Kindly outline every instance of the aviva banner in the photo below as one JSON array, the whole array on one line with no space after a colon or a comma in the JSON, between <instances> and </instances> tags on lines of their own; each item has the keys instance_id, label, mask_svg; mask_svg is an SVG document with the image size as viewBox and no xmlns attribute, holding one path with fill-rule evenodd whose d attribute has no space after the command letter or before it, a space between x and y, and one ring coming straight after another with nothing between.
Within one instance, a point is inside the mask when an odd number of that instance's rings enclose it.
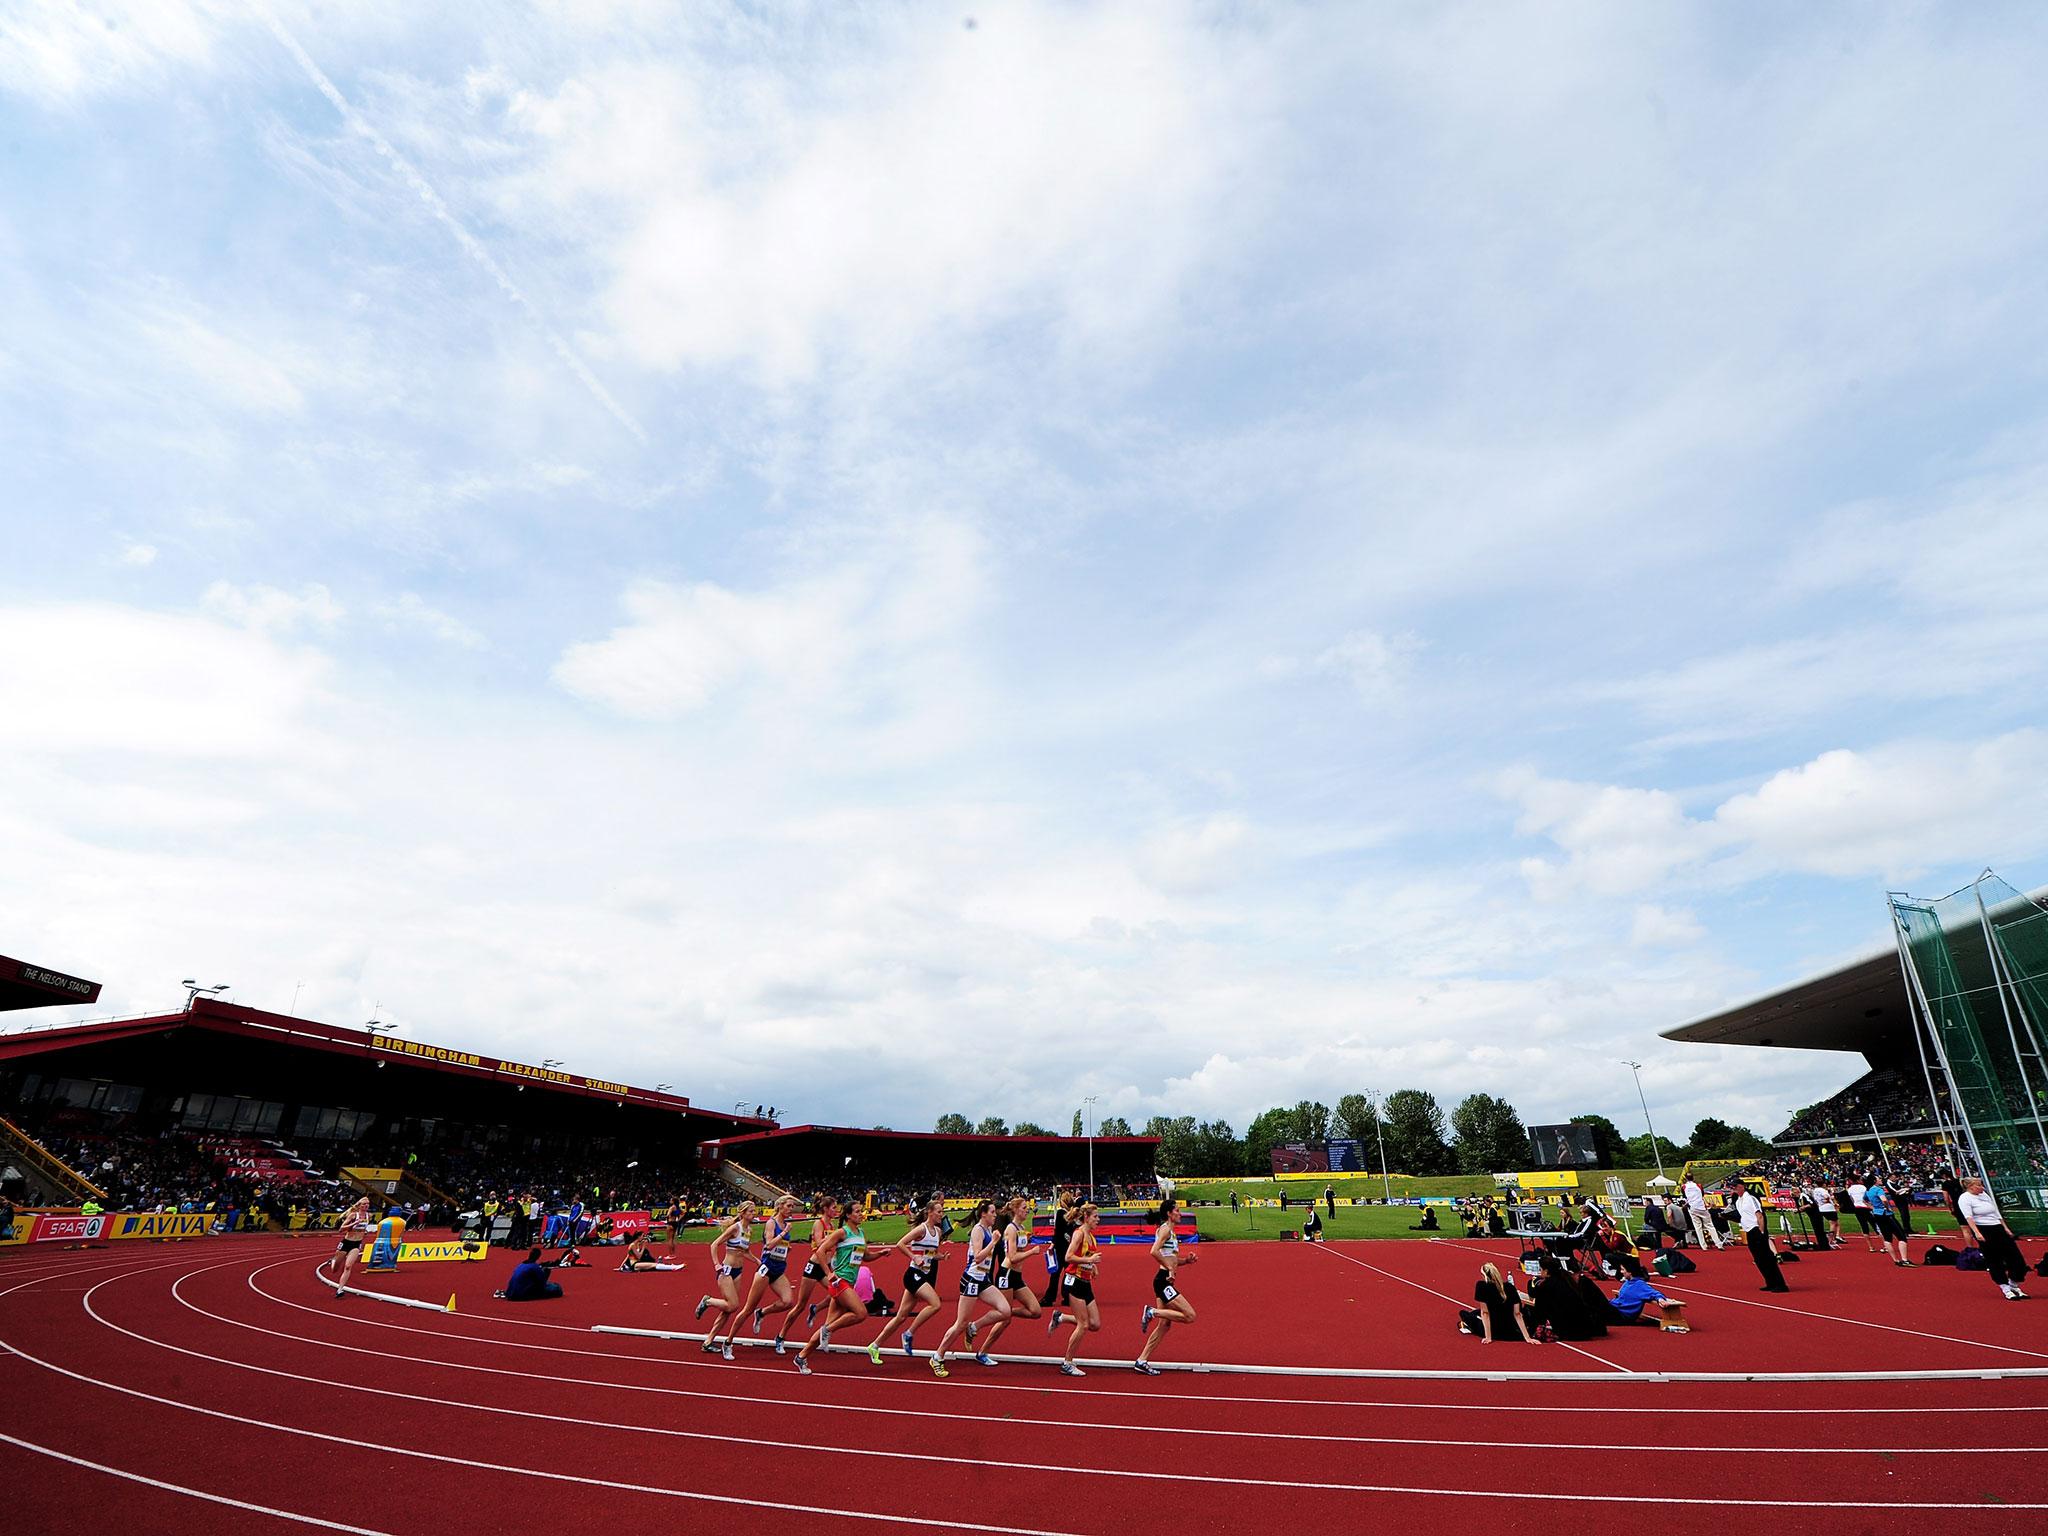
<instances>
[{"instance_id":1,"label":"aviva banner","mask_svg":"<svg viewBox=\"0 0 2048 1536\"><path fill-rule=\"evenodd\" d=\"M458 1240L421 1242L407 1241L400 1245L397 1257L399 1263L442 1262L479 1262L489 1258L490 1244Z\"/></svg>"},{"instance_id":2,"label":"aviva banner","mask_svg":"<svg viewBox=\"0 0 2048 1536\"><path fill-rule=\"evenodd\" d=\"M167 1213L122 1213L109 1216L105 1237L117 1239L144 1238L190 1238L210 1235L220 1217L215 1213Z\"/></svg>"}]
</instances>

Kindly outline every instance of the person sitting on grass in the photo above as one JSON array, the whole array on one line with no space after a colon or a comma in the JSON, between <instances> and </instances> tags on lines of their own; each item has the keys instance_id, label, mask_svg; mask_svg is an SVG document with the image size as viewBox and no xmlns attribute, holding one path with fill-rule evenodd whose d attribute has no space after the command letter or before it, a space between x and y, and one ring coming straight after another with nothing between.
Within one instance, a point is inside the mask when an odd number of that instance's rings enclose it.
<instances>
[{"instance_id":1,"label":"person sitting on grass","mask_svg":"<svg viewBox=\"0 0 2048 1536\"><path fill-rule=\"evenodd\" d=\"M559 1299L563 1294L562 1286L548 1277L547 1268L541 1261L541 1249L531 1249L526 1260L514 1269L504 1289L495 1293L497 1299L518 1302L546 1299Z\"/></svg>"},{"instance_id":2,"label":"person sitting on grass","mask_svg":"<svg viewBox=\"0 0 2048 1536\"><path fill-rule=\"evenodd\" d=\"M1410 1226L1411 1231L1435 1232L1441 1230L1434 1206L1424 1206L1421 1223ZM1475 1230L1467 1235L1477 1235Z\"/></svg>"},{"instance_id":3,"label":"person sitting on grass","mask_svg":"<svg viewBox=\"0 0 2048 1536\"><path fill-rule=\"evenodd\" d=\"M1489 1261L1483 1265L1473 1294L1477 1307L1460 1313L1461 1331L1477 1333L1485 1343L1493 1343L1497 1338L1535 1343L1536 1339L1525 1314L1531 1299L1505 1281L1498 1267Z\"/></svg>"}]
</instances>

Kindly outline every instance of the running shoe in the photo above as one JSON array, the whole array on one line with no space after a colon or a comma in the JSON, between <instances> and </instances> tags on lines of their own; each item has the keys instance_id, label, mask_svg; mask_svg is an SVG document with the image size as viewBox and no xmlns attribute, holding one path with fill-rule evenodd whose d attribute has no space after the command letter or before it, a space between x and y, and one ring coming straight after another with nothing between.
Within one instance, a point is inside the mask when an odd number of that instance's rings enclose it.
<instances>
[{"instance_id":1,"label":"running shoe","mask_svg":"<svg viewBox=\"0 0 2048 1536\"><path fill-rule=\"evenodd\" d=\"M700 1346L701 1352L709 1354L716 1353L719 1347L715 1339L707 1337Z\"/></svg>"},{"instance_id":2,"label":"running shoe","mask_svg":"<svg viewBox=\"0 0 2048 1536\"><path fill-rule=\"evenodd\" d=\"M753 1310L751 1324L753 1333L759 1335L762 1329L765 1315L764 1309L758 1307Z\"/></svg>"},{"instance_id":3,"label":"running shoe","mask_svg":"<svg viewBox=\"0 0 2048 1536\"><path fill-rule=\"evenodd\" d=\"M808 1326L814 1321L816 1312L819 1310L819 1304L814 1303L809 1305L806 1316L806 1325Z\"/></svg>"},{"instance_id":4,"label":"running shoe","mask_svg":"<svg viewBox=\"0 0 2048 1536\"><path fill-rule=\"evenodd\" d=\"M1160 1369L1146 1361L1140 1360L1134 1363L1134 1369L1140 1374L1151 1376L1158 1376L1162 1374Z\"/></svg>"},{"instance_id":5,"label":"running shoe","mask_svg":"<svg viewBox=\"0 0 2048 1536\"><path fill-rule=\"evenodd\" d=\"M971 1320L966 1324L965 1335L966 1341L971 1344L979 1325L979 1320Z\"/></svg>"},{"instance_id":6,"label":"running shoe","mask_svg":"<svg viewBox=\"0 0 2048 1536\"><path fill-rule=\"evenodd\" d=\"M800 1374L811 1375L812 1370L806 1358L800 1352L794 1359L795 1367Z\"/></svg>"},{"instance_id":7,"label":"running shoe","mask_svg":"<svg viewBox=\"0 0 2048 1536\"><path fill-rule=\"evenodd\" d=\"M871 1342L867 1348L867 1352L872 1364L878 1366L882 1364L882 1355L879 1342Z\"/></svg>"},{"instance_id":8,"label":"running shoe","mask_svg":"<svg viewBox=\"0 0 2048 1536\"><path fill-rule=\"evenodd\" d=\"M773 1352L779 1357L786 1355L786 1342L779 1334L773 1341Z\"/></svg>"},{"instance_id":9,"label":"running shoe","mask_svg":"<svg viewBox=\"0 0 2048 1536\"><path fill-rule=\"evenodd\" d=\"M710 1297L700 1297L694 1312L694 1318L700 1321L709 1305Z\"/></svg>"},{"instance_id":10,"label":"running shoe","mask_svg":"<svg viewBox=\"0 0 2048 1536\"><path fill-rule=\"evenodd\" d=\"M827 1328L820 1331L819 1341L820 1347L829 1347L831 1340L831 1329Z\"/></svg>"},{"instance_id":11,"label":"running shoe","mask_svg":"<svg viewBox=\"0 0 2048 1536\"><path fill-rule=\"evenodd\" d=\"M1141 1317L1141 1332L1149 1331L1155 1315L1155 1309L1148 1303L1143 1307Z\"/></svg>"},{"instance_id":12,"label":"running shoe","mask_svg":"<svg viewBox=\"0 0 2048 1536\"><path fill-rule=\"evenodd\" d=\"M732 1344L728 1341L721 1353L722 1359L728 1362L735 1361L735 1353Z\"/></svg>"},{"instance_id":13,"label":"running shoe","mask_svg":"<svg viewBox=\"0 0 2048 1536\"><path fill-rule=\"evenodd\" d=\"M933 1357L930 1362L934 1377L945 1379L951 1374L943 1360Z\"/></svg>"},{"instance_id":14,"label":"running shoe","mask_svg":"<svg viewBox=\"0 0 2048 1536\"><path fill-rule=\"evenodd\" d=\"M995 1367L1001 1363L989 1355L985 1351L977 1352L974 1358L977 1363L985 1367Z\"/></svg>"},{"instance_id":15,"label":"running shoe","mask_svg":"<svg viewBox=\"0 0 2048 1536\"><path fill-rule=\"evenodd\" d=\"M343 1297L345 1293L341 1287L336 1287L334 1294L338 1300ZM498 1295L503 1295L501 1291Z\"/></svg>"},{"instance_id":16,"label":"running shoe","mask_svg":"<svg viewBox=\"0 0 2048 1536\"><path fill-rule=\"evenodd\" d=\"M1071 1361L1062 1360L1060 1367L1061 1373L1066 1376L1075 1377L1085 1376L1085 1372Z\"/></svg>"},{"instance_id":17,"label":"running shoe","mask_svg":"<svg viewBox=\"0 0 2048 1536\"><path fill-rule=\"evenodd\" d=\"M1047 1324L1047 1332L1049 1337L1055 1334L1058 1324L1066 1314L1059 1312L1054 1312L1049 1316Z\"/></svg>"},{"instance_id":18,"label":"running shoe","mask_svg":"<svg viewBox=\"0 0 2048 1536\"><path fill-rule=\"evenodd\" d=\"M912 1334L907 1330L901 1336L901 1348L904 1355L909 1358L915 1358L915 1352Z\"/></svg>"}]
</instances>

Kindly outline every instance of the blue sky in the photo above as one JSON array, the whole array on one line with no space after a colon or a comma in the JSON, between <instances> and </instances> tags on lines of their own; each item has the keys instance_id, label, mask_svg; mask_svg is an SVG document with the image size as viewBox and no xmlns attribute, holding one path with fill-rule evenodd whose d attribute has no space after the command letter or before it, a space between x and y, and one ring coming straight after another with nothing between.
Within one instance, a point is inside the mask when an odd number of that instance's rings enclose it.
<instances>
[{"instance_id":1,"label":"blue sky","mask_svg":"<svg viewBox=\"0 0 2048 1536\"><path fill-rule=\"evenodd\" d=\"M238 1000L350 1023L379 1012L414 1035L836 1122L919 1126L946 1109L1063 1124L1084 1092L1110 1113L1248 1117L1270 1103L1408 1086L1507 1093L1533 1121L1597 1110L1636 1126L1629 1054L1671 1130L1712 1112L1770 1130L1857 1071L1853 1059L1669 1046L1656 1031L1882 942L1886 886L1945 892L1985 865L2043 884L2048 446L2048 141L2037 130L2048 21L2037 9L992 6L771 8L561 3L440 14L405 5L31 4L0 17L0 892L7 951L103 979L122 1010L168 1004L182 975L232 980Z\"/></svg>"}]
</instances>

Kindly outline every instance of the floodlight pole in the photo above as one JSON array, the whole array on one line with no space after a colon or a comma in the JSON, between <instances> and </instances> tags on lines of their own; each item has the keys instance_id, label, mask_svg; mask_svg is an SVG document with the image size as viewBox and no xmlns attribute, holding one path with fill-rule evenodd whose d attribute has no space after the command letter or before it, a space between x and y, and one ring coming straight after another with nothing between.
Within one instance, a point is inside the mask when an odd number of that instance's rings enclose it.
<instances>
[{"instance_id":1,"label":"floodlight pole","mask_svg":"<svg viewBox=\"0 0 2048 1536\"><path fill-rule=\"evenodd\" d=\"M1383 1117L1379 1102L1371 1101L1374 1117L1376 1138L1382 1170L1383 1188L1383 1204L1391 1205L1390 1181L1384 1144L1383 1125Z\"/></svg>"},{"instance_id":2,"label":"floodlight pole","mask_svg":"<svg viewBox=\"0 0 2048 1536\"><path fill-rule=\"evenodd\" d=\"M1631 1066L1640 1101L1642 1106L1659 1177L1666 1177L1661 1161L1661 1152L1640 1080L1641 1063L1624 1059L1622 1063Z\"/></svg>"},{"instance_id":3,"label":"floodlight pole","mask_svg":"<svg viewBox=\"0 0 2048 1536\"><path fill-rule=\"evenodd\" d=\"M1086 1114L1085 1124L1087 1133L1088 1149L1088 1188L1087 1201L1092 1204L1096 1198L1094 1152L1094 1124L1092 1106L1098 1101L1098 1096L1091 1095L1084 1097L1083 1103Z\"/></svg>"}]
</instances>

